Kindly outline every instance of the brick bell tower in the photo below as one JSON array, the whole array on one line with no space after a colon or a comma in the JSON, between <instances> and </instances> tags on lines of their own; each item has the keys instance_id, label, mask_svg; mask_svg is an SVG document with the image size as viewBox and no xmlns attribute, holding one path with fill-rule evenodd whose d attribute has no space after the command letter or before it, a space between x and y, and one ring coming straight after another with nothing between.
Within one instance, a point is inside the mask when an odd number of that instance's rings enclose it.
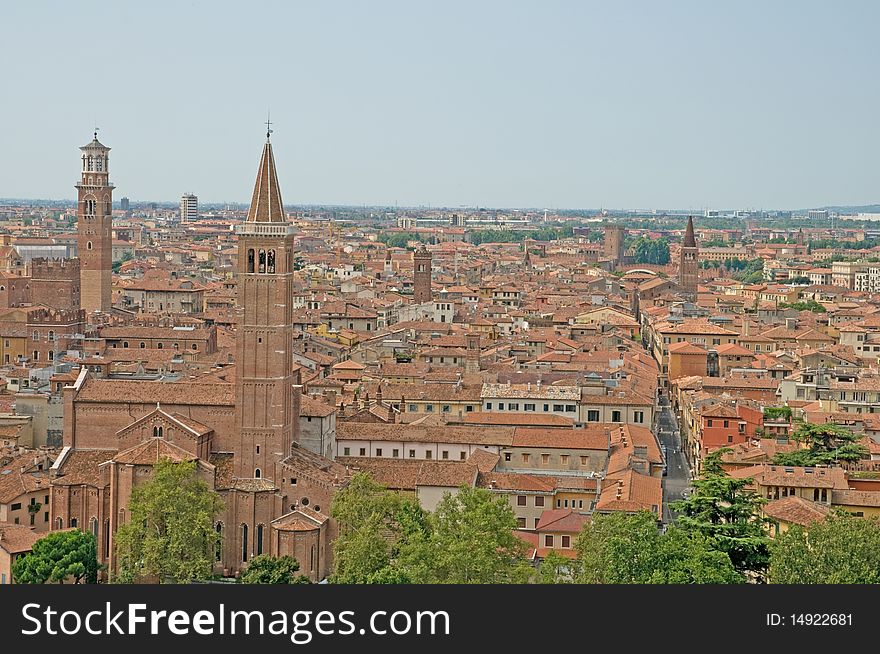
<instances>
[{"instance_id":1,"label":"brick bell tower","mask_svg":"<svg viewBox=\"0 0 880 654\"><path fill-rule=\"evenodd\" d=\"M699 276L698 270L699 266L698 256L699 252L695 237L693 221L693 217L689 215L687 225L680 252L679 258L678 283L683 294L696 298Z\"/></svg>"},{"instance_id":2,"label":"brick bell tower","mask_svg":"<svg viewBox=\"0 0 880 654\"><path fill-rule=\"evenodd\" d=\"M413 253L414 271L413 294L413 303L418 304L428 303L432 300L431 278L432 260L432 255L422 243L418 250Z\"/></svg>"},{"instance_id":3,"label":"brick bell tower","mask_svg":"<svg viewBox=\"0 0 880 654\"><path fill-rule=\"evenodd\" d=\"M78 242L78 253L80 268L80 307L88 313L97 312L109 312L112 304L111 284L112 280L112 198L113 186L109 180L109 148L98 142L96 130L92 141L81 148L81 181L76 186L78 193L77 220Z\"/></svg>"},{"instance_id":4,"label":"brick bell tower","mask_svg":"<svg viewBox=\"0 0 880 654\"><path fill-rule=\"evenodd\" d=\"M298 439L298 387L299 376L292 359L294 333L292 313L294 244L293 228L287 223L276 173L273 153L268 129L251 202L246 220L238 226L237 303L238 320L236 342L236 413L238 433L234 470L236 478L274 478L275 464L290 455L293 444Z\"/></svg>"}]
</instances>

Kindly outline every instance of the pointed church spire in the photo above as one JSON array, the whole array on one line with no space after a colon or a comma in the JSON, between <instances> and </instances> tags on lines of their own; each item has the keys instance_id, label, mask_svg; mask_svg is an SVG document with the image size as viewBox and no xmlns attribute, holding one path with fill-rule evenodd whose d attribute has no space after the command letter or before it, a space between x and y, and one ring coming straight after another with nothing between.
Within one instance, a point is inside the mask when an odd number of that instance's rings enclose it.
<instances>
[{"instance_id":1,"label":"pointed church spire","mask_svg":"<svg viewBox=\"0 0 880 654\"><path fill-rule=\"evenodd\" d=\"M247 217L245 222L268 223L285 223L286 219L276 173L273 151L267 131L267 141L264 146L250 206Z\"/></svg>"},{"instance_id":2,"label":"pointed church spire","mask_svg":"<svg viewBox=\"0 0 880 654\"><path fill-rule=\"evenodd\" d=\"M694 232L693 217L689 215L685 234L683 242L683 247L696 247L695 235Z\"/></svg>"}]
</instances>

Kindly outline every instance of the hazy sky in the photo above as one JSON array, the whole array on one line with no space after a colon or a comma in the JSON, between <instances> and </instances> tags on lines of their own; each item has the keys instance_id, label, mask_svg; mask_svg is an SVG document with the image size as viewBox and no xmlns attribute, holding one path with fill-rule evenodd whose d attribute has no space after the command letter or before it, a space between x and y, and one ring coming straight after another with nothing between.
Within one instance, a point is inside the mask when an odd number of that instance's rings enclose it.
<instances>
[{"instance_id":1,"label":"hazy sky","mask_svg":"<svg viewBox=\"0 0 880 654\"><path fill-rule=\"evenodd\" d=\"M514 207L715 208L788 208L880 202L878 159L880 148L880 2L763 1L525 2L504 1L220 2L78 2L4 2L0 54L2 72L0 197L74 198L80 146L89 141L96 120L101 141L112 148L110 163L117 199L174 200L184 192L195 192L202 201L249 201L264 136L266 111L271 108L276 161L285 203L377 204Z\"/></svg>"}]
</instances>

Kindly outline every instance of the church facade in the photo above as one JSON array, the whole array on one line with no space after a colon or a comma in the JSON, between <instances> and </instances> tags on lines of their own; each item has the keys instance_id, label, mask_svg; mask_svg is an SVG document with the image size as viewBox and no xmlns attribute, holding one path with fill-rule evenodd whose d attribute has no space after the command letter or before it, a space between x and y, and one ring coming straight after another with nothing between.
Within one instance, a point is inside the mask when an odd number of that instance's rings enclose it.
<instances>
[{"instance_id":1,"label":"church facade","mask_svg":"<svg viewBox=\"0 0 880 654\"><path fill-rule=\"evenodd\" d=\"M300 562L301 572L318 582L332 571L332 544L336 528L328 514L335 493L347 483L348 468L299 446L300 370L293 360L293 234L285 218L271 144L267 133L248 216L239 227L236 365L226 379L212 382L160 382L96 379L84 367L74 385L64 388L63 450L52 468L50 518L53 529L76 527L93 532L97 538L99 561L114 571L114 534L127 519L132 489L151 478L153 466L161 459L196 462L198 474L222 496L224 508L214 523L223 543L216 555L215 573L236 577L255 555L292 555Z\"/></svg>"}]
</instances>

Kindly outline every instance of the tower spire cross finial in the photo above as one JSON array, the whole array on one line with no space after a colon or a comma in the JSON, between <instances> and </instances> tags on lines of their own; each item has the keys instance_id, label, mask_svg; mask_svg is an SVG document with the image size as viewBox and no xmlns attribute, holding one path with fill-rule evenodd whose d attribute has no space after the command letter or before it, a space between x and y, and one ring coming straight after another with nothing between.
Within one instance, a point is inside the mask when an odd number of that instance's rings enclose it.
<instances>
[{"instance_id":1,"label":"tower spire cross finial","mask_svg":"<svg viewBox=\"0 0 880 654\"><path fill-rule=\"evenodd\" d=\"M97 140L97 134L100 128L96 125L94 128L94 139Z\"/></svg>"},{"instance_id":2,"label":"tower spire cross finial","mask_svg":"<svg viewBox=\"0 0 880 654\"><path fill-rule=\"evenodd\" d=\"M267 112L267 122L266 120L267 131L266 135L267 137L267 141L268 141L273 130L272 131L270 127L272 123L270 120L270 115L268 111Z\"/></svg>"}]
</instances>

